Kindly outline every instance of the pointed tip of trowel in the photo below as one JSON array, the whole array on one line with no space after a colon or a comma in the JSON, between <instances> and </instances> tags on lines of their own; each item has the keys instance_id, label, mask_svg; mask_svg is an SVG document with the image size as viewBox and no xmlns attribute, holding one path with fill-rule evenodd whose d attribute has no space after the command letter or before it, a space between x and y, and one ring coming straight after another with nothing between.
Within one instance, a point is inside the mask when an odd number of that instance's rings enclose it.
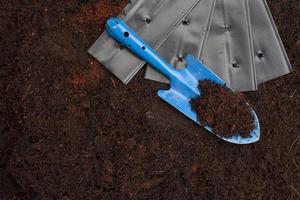
<instances>
[{"instance_id":1,"label":"pointed tip of trowel","mask_svg":"<svg viewBox=\"0 0 300 200\"><path fill-rule=\"evenodd\" d=\"M255 127L254 130L252 130L249 137L247 138L243 138L239 135L236 135L232 137L228 138L217 136L224 140L231 143L236 144L251 144L259 141L260 139L260 124L257 116L255 112L256 111L252 111L254 118Z\"/></svg>"}]
</instances>

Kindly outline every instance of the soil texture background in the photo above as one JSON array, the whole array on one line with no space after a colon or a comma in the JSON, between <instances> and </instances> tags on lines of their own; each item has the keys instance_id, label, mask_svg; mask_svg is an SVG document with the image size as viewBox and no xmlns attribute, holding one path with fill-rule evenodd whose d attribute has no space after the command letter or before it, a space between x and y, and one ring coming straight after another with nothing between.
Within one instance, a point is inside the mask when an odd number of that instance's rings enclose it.
<instances>
[{"instance_id":1,"label":"soil texture background","mask_svg":"<svg viewBox=\"0 0 300 200\"><path fill-rule=\"evenodd\" d=\"M267 0L272 12L288 54L294 68L293 73L261 85L258 91L243 94L256 111L260 119L262 136L260 142L242 146L226 143L199 127L156 96L156 90L167 86L143 79L143 70L126 86L90 56L87 51L103 30L106 19L119 13L127 2L123 0L68 0L28 1L9 0L0 2L0 42L2 51L0 60L0 199L139 199L264 199L285 200L300 199L300 67L300 10L299 0Z\"/></svg>"}]
</instances>

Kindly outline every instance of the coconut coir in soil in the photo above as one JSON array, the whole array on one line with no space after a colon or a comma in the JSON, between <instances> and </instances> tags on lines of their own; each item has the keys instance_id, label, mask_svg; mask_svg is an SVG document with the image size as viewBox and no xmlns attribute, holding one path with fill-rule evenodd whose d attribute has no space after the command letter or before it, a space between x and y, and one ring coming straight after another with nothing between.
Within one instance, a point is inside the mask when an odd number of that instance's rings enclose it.
<instances>
[{"instance_id":1,"label":"coconut coir in soil","mask_svg":"<svg viewBox=\"0 0 300 200\"><path fill-rule=\"evenodd\" d=\"M251 132L255 127L254 123L254 119L250 108L241 94L236 93L222 85L216 84L209 80L204 80L199 82L199 89L202 95L194 99L192 99L191 103L193 108L196 112L198 116L198 120L203 124L210 126L216 134L226 137L230 137L237 134L244 138L249 137Z\"/></svg>"},{"instance_id":2,"label":"coconut coir in soil","mask_svg":"<svg viewBox=\"0 0 300 200\"><path fill-rule=\"evenodd\" d=\"M229 144L207 132L157 97L156 91L165 85L144 80L142 70L126 87L86 52L104 29L105 20L120 13L127 1L89 0L82 1L68 0L31 1L11 0L2 2L0 8L0 39L2 51L0 60L0 199L117 199L280 199L299 199L300 152L299 121L300 106L299 83L300 69L299 0L282 1L274 0L268 1L294 68L294 72L288 75L261 85L258 91L246 93L245 97L257 113L261 123L261 139L258 143L240 146Z\"/></svg>"}]
</instances>

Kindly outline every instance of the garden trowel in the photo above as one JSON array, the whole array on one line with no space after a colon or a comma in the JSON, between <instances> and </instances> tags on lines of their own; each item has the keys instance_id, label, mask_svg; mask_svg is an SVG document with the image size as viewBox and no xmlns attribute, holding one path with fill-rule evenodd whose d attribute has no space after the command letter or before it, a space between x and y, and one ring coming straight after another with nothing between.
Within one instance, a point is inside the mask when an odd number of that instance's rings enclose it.
<instances>
[{"instance_id":1,"label":"garden trowel","mask_svg":"<svg viewBox=\"0 0 300 200\"><path fill-rule=\"evenodd\" d=\"M212 71L191 55L187 55L185 59L187 66L186 68L177 70L170 65L164 60L129 27L119 18L110 18L106 24L106 30L109 35L132 52L148 63L157 70L164 74L170 81L170 90L159 90L157 95L197 123L204 126L209 131L213 133L225 141L237 144L249 144L258 141L260 137L260 127L258 119L253 109L252 111L255 127L250 134L251 136L247 138L242 138L238 133L234 136L228 138L215 134L212 130L212 128L199 122L196 113L192 108L190 101L194 98L201 96L201 89L198 88L199 81L204 80L210 80L217 84L224 85L226 83Z\"/></svg>"}]
</instances>

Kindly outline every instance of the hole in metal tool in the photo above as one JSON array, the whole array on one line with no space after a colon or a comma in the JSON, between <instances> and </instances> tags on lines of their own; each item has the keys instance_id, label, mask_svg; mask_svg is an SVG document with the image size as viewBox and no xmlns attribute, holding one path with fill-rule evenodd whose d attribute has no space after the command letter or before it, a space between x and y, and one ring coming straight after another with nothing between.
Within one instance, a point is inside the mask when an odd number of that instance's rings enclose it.
<instances>
[{"instance_id":1,"label":"hole in metal tool","mask_svg":"<svg viewBox=\"0 0 300 200\"><path fill-rule=\"evenodd\" d=\"M238 62L233 62L232 66L235 68L239 68L240 67Z\"/></svg>"},{"instance_id":2,"label":"hole in metal tool","mask_svg":"<svg viewBox=\"0 0 300 200\"><path fill-rule=\"evenodd\" d=\"M150 24L152 22L151 18L148 17L145 19L145 23Z\"/></svg>"},{"instance_id":3,"label":"hole in metal tool","mask_svg":"<svg viewBox=\"0 0 300 200\"><path fill-rule=\"evenodd\" d=\"M124 32L124 36L127 37L129 36L129 33L128 32Z\"/></svg>"},{"instance_id":4,"label":"hole in metal tool","mask_svg":"<svg viewBox=\"0 0 300 200\"><path fill-rule=\"evenodd\" d=\"M142 49L145 50L145 47L143 45Z\"/></svg>"},{"instance_id":5,"label":"hole in metal tool","mask_svg":"<svg viewBox=\"0 0 300 200\"><path fill-rule=\"evenodd\" d=\"M183 25L189 25L190 21L188 19L184 19L182 22Z\"/></svg>"},{"instance_id":6,"label":"hole in metal tool","mask_svg":"<svg viewBox=\"0 0 300 200\"><path fill-rule=\"evenodd\" d=\"M261 59L265 56L264 55L262 52L258 52L257 56L259 56L257 57Z\"/></svg>"},{"instance_id":7,"label":"hole in metal tool","mask_svg":"<svg viewBox=\"0 0 300 200\"><path fill-rule=\"evenodd\" d=\"M178 56L177 58L178 62L184 62L184 58L182 56Z\"/></svg>"},{"instance_id":8,"label":"hole in metal tool","mask_svg":"<svg viewBox=\"0 0 300 200\"><path fill-rule=\"evenodd\" d=\"M117 46L120 50L124 49L124 46L118 43Z\"/></svg>"},{"instance_id":9,"label":"hole in metal tool","mask_svg":"<svg viewBox=\"0 0 300 200\"><path fill-rule=\"evenodd\" d=\"M232 28L228 25L224 25L223 28L226 32L229 32L231 29Z\"/></svg>"}]
</instances>

